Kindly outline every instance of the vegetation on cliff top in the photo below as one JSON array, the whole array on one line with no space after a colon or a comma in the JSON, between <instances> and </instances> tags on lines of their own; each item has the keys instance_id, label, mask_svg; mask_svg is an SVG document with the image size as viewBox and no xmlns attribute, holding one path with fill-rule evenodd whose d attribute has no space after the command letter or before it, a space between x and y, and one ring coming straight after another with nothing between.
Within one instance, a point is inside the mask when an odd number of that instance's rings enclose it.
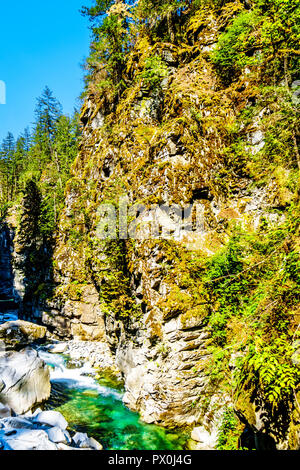
<instances>
[{"instance_id":1,"label":"vegetation on cliff top","mask_svg":"<svg viewBox=\"0 0 300 470\"><path fill-rule=\"evenodd\" d=\"M77 143L79 131L78 115L75 111L74 117L70 118L62 114L61 106L47 86L42 95L37 100L35 112L35 122L31 132L27 127L24 132L16 141L11 133L3 140L0 150L0 208L3 217L8 208L20 203L24 195L30 196L35 183L41 192L39 231L43 236L50 238L55 230L59 214L64 202L64 191L66 183L70 176L70 167L73 162L77 152Z\"/></svg>"},{"instance_id":2,"label":"vegetation on cliff top","mask_svg":"<svg viewBox=\"0 0 300 470\"><path fill-rule=\"evenodd\" d=\"M202 317L212 331L210 375L212 390L224 388L238 408L243 410L250 421L248 402L264 403L267 423L272 427L268 432L283 436L290 419L298 421L299 406L297 402L299 369L293 358L297 347L297 327L299 320L299 201L298 171L300 166L297 88L299 61L299 8L295 0L231 2L202 0L191 2L141 1L134 5L129 2L107 2L106 13L101 1L84 11L91 17L94 37L88 67L86 95L92 96L101 113L106 116L106 126L100 134L108 146L118 142L124 171L132 182L138 180L140 187L146 187L150 177L158 191L142 202L151 203L160 201L160 182L175 180L178 187L197 190L205 182L213 196L219 199L232 197L245 181L262 188L274 181L272 192L278 216L284 215L285 221L274 226L267 220L261 219L258 231L223 220L229 243L222 242L214 256L208 257L202 252L187 253L183 247L172 242L157 242L167 266L164 278L171 288L168 297L159 305L167 319L177 315ZM193 162L190 167L181 167L178 171L160 163L157 155L165 146L168 138L174 139ZM139 119L134 112L137 98L142 94L161 100L161 112ZM182 203L182 193L175 186L168 202ZM251 148L251 135L254 131L260 134L261 147ZM139 188L132 184L135 199L140 199ZM114 191L111 180L107 180L106 189ZM206 147L204 162L198 152ZM186 192L185 202L192 200L192 193ZM110 46L103 55L102 45L108 42ZM153 180L154 166L157 170L157 181ZM238 357L233 372L232 357ZM143 151L144 159L137 157L139 151ZM94 164L102 166L102 157ZM128 269L135 269L131 259ZM127 144L121 136L127 135ZM135 155L132 161L128 154ZM135 255L142 256L142 250Z\"/></svg>"}]
</instances>

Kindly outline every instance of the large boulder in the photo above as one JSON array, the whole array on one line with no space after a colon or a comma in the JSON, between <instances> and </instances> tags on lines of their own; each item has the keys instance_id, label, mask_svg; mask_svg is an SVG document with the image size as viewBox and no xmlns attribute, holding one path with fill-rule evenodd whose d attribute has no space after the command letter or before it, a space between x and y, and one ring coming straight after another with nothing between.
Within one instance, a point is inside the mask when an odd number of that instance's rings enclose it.
<instances>
[{"instance_id":1,"label":"large boulder","mask_svg":"<svg viewBox=\"0 0 300 470\"><path fill-rule=\"evenodd\" d=\"M3 435L1 441L3 450L13 450L17 451L22 450L57 450L55 443L51 442L48 437L47 433L43 430L33 429L22 429L14 431L8 432L7 435Z\"/></svg>"},{"instance_id":2,"label":"large boulder","mask_svg":"<svg viewBox=\"0 0 300 470\"><path fill-rule=\"evenodd\" d=\"M51 389L49 368L33 349L27 348L19 352L8 352L0 354L0 375L1 379L0 396L0 402L8 406L17 414L21 414L26 412L39 403L49 398Z\"/></svg>"},{"instance_id":3,"label":"large boulder","mask_svg":"<svg viewBox=\"0 0 300 470\"><path fill-rule=\"evenodd\" d=\"M31 416L25 415L0 419L0 450L77 450L81 449L88 450L102 450L102 445L92 438L82 433L77 433L71 438L69 432L61 428L68 424L59 412L50 411L43 415L42 412L35 413ZM52 423L59 423L61 426L53 426ZM40 422L36 419L40 415Z\"/></svg>"},{"instance_id":4,"label":"large boulder","mask_svg":"<svg viewBox=\"0 0 300 470\"><path fill-rule=\"evenodd\" d=\"M34 417L35 422L38 423L45 424L50 426L57 427L64 431L67 428L68 424L64 417L63 417L61 413L51 410L47 410L49 411L43 411L39 413L36 417Z\"/></svg>"},{"instance_id":5,"label":"large boulder","mask_svg":"<svg viewBox=\"0 0 300 470\"><path fill-rule=\"evenodd\" d=\"M0 342L3 343L6 349L19 349L27 346L35 342L39 342L45 339L47 331L46 327L35 324L21 320L17 320L15 321L10 321L0 325Z\"/></svg>"}]
</instances>

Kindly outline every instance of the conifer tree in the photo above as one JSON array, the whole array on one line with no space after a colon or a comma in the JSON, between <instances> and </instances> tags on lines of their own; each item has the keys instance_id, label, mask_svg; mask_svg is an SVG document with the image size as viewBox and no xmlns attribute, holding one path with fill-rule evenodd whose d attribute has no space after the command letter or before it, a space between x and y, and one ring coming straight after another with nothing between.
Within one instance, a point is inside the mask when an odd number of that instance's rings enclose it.
<instances>
[{"instance_id":1,"label":"conifer tree","mask_svg":"<svg viewBox=\"0 0 300 470\"><path fill-rule=\"evenodd\" d=\"M86 7L81 11L84 15L88 16L92 24L91 28L93 36L93 41L91 45L91 53L87 63L88 68L92 76L101 70L105 71L105 75L102 81L102 85L107 88L113 87L117 96L120 96L124 88L123 77L123 72L125 65L125 59L130 46L129 33L129 24L132 19L130 8L132 2L125 2L122 0L110 1L112 0L96 0L96 4L90 8Z\"/></svg>"},{"instance_id":2,"label":"conifer tree","mask_svg":"<svg viewBox=\"0 0 300 470\"><path fill-rule=\"evenodd\" d=\"M53 152L53 143L55 135L57 121L62 114L62 109L61 105L53 95L52 91L46 86L41 96L37 100L37 105L35 111L36 120L33 137L33 141L37 146L41 163L49 161L51 159Z\"/></svg>"},{"instance_id":3,"label":"conifer tree","mask_svg":"<svg viewBox=\"0 0 300 470\"><path fill-rule=\"evenodd\" d=\"M1 195L2 199L6 202L10 201L12 199L13 191L14 184L16 175L15 172L15 140L13 134L9 132L6 137L3 141L1 146L0 155L0 174L2 190Z\"/></svg>"}]
</instances>

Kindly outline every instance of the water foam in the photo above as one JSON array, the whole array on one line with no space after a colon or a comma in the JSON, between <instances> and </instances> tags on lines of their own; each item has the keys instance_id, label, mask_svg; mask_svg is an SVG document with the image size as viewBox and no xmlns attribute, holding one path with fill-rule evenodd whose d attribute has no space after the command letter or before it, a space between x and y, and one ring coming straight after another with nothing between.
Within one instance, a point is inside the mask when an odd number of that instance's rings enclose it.
<instances>
[{"instance_id":1,"label":"water foam","mask_svg":"<svg viewBox=\"0 0 300 470\"><path fill-rule=\"evenodd\" d=\"M67 360L61 354L55 354L40 350L39 355L50 367L50 378L51 382L61 383L68 388L72 389L76 388L79 389L96 391L103 396L112 396L114 399L122 401L123 394L108 387L99 385L93 376L95 376L95 370L88 364L84 364L80 367L71 369L67 367Z\"/></svg>"}]
</instances>

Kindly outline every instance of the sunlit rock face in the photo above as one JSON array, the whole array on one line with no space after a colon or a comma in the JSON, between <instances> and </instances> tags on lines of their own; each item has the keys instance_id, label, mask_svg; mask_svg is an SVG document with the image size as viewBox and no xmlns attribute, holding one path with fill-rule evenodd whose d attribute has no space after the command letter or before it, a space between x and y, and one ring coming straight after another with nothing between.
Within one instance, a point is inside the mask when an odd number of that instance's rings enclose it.
<instances>
[{"instance_id":1,"label":"sunlit rock face","mask_svg":"<svg viewBox=\"0 0 300 470\"><path fill-rule=\"evenodd\" d=\"M222 369L222 357L214 358L211 349L215 324L210 320L214 313L218 324L218 299L213 302L204 285L206 262L228 245L236 227L238 233L258 234L266 224L271 231L285 221L288 208L298 200L292 189L291 170L283 167L272 174L265 174L259 166L260 156L267 144L264 118L270 111L256 94L259 75L249 75L249 68L243 72L233 87L222 85L209 55L228 21L228 16L221 21L212 15L197 28L191 54L179 45L151 44L146 40L132 52L126 93L117 103L108 103L108 98L95 90L87 96L82 111L82 137L78 155L72 169L72 177L67 183L65 201L53 250L51 277L46 271L39 281L43 288L31 297L30 309L24 311L26 318L40 320L56 338L92 341L108 345L124 377L126 390L124 401L131 409L139 411L146 422L167 425L195 426L200 431L193 436L210 446L214 445L226 408L235 405L233 398L233 376L239 357L239 345L243 344L245 353L253 324L241 321L235 313L218 333L230 337L231 343L219 354L230 355L226 371ZM128 225L125 236L117 230L111 241L99 238L99 209L103 204L109 204L116 219L125 218ZM160 57L164 75L154 88L144 80L142 72L147 53ZM248 420L260 430L264 425L249 394L244 393L241 400ZM21 273L26 261L27 246L20 244L15 249L15 269ZM120 198L126 198L129 208L139 204L145 210L122 214ZM251 260L251 254L244 267L263 265L264 260ZM24 272L17 276L19 286L27 282ZM187 211L184 223L180 223L180 208ZM172 207L172 213L168 214L166 207ZM241 117L242 110L247 116L246 120ZM150 225L157 233L151 235Z\"/></svg>"},{"instance_id":2,"label":"sunlit rock face","mask_svg":"<svg viewBox=\"0 0 300 470\"><path fill-rule=\"evenodd\" d=\"M54 289L50 298L39 304L41 319L57 337L104 342L110 347L118 367L124 375L126 392L123 401L133 410L138 410L145 422L167 425L205 425L205 431L215 437L225 410L231 403L231 397L212 384L209 373L212 356L209 346L211 342L211 328L207 321L212 307L203 293L200 276L197 287L188 278L187 253L200 253L205 259L212 256L228 243L230 229L234 224L251 232L258 230L263 219L274 226L284 220L285 215L277 211L278 204L286 204L294 198L291 193L282 194L275 180L270 179L265 186L258 186L242 171L237 175L220 156L227 145L223 130L236 116L235 98L227 90L216 91L216 75L210 63L203 57L189 65L181 63L175 46L158 51L169 73L162 80L158 90L150 90L141 79L128 99L121 101L114 116L110 116L99 96L89 96L82 109L83 136L79 154L73 167L73 177L67 185L65 204L54 251ZM130 206L141 202L146 209L135 217L136 237L107 243L97 236L100 205L112 200L117 208L121 197L126 197ZM245 131L248 149L254 156L265 146L259 113ZM208 36L203 36L203 51L207 40L215 42L217 32L213 24ZM180 208L187 209L185 222L178 229ZM159 236L149 237L149 225L158 225ZM201 125L197 124L191 109L201 111ZM247 103L247 88L241 89L239 98ZM165 209L170 206L174 209L171 215ZM132 215L128 214L128 225L132 221Z\"/></svg>"},{"instance_id":3,"label":"sunlit rock face","mask_svg":"<svg viewBox=\"0 0 300 470\"><path fill-rule=\"evenodd\" d=\"M37 352L29 347L19 352L7 352L1 353L0 358L1 383L0 386L0 402L7 405L17 414L21 414L26 412L36 405L48 399L50 395L50 379L49 370L44 361L40 359Z\"/></svg>"},{"instance_id":4,"label":"sunlit rock face","mask_svg":"<svg viewBox=\"0 0 300 470\"><path fill-rule=\"evenodd\" d=\"M10 321L6 322L0 325L0 343L2 343L6 350L14 350L23 348L33 343L37 343L41 342L46 339L46 335L47 331L46 327L23 321L24 320L18 320L14 321Z\"/></svg>"}]
</instances>

